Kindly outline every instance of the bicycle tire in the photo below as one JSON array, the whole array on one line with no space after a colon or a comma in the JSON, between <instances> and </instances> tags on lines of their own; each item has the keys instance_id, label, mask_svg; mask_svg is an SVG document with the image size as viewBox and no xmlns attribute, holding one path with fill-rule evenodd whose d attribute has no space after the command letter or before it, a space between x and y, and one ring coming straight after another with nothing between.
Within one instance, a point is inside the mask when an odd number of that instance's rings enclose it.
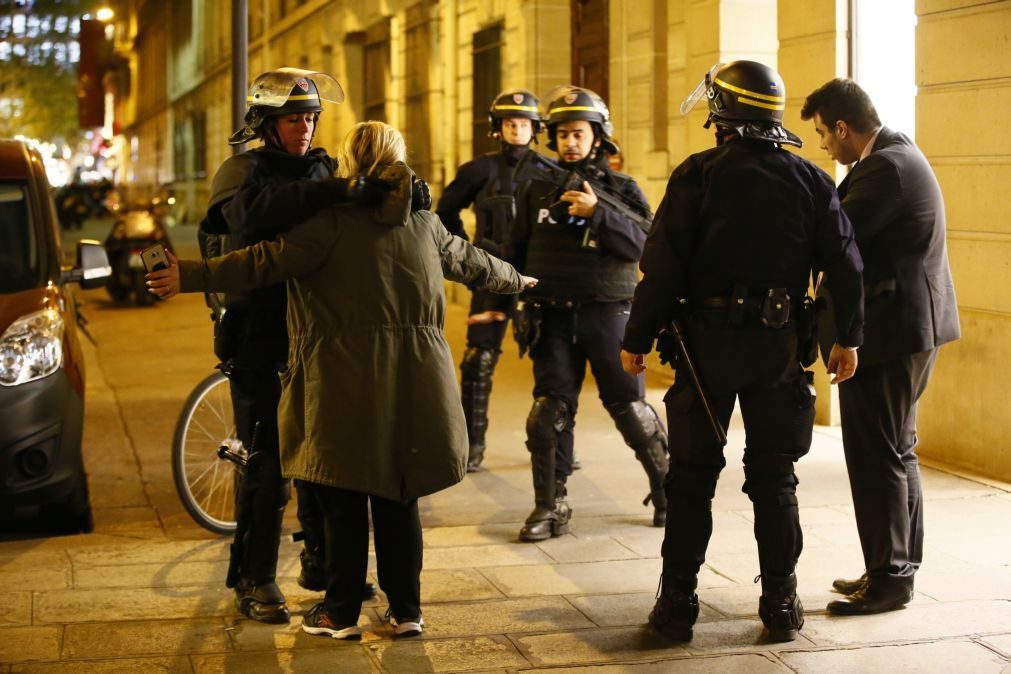
<instances>
[{"instance_id":1,"label":"bicycle tire","mask_svg":"<svg viewBox=\"0 0 1011 674\"><path fill-rule=\"evenodd\" d=\"M236 527L234 511L235 490L239 474L235 464L218 456L217 449L225 443L238 452L245 452L236 437L228 379L222 372L214 372L199 383L189 395L180 413L175 430L172 449L172 467L175 486L184 508L197 524L210 531L223 535L234 534Z\"/></svg>"}]
</instances>

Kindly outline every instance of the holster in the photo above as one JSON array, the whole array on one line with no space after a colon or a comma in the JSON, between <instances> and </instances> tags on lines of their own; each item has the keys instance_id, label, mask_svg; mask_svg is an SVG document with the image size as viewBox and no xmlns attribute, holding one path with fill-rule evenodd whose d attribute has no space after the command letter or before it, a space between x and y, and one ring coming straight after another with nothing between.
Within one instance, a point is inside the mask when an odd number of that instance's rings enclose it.
<instances>
[{"instance_id":1,"label":"holster","mask_svg":"<svg viewBox=\"0 0 1011 674\"><path fill-rule=\"evenodd\" d=\"M813 364L817 360L819 345L818 340L817 303L810 297L805 295L798 310L794 313L797 326L798 344L798 359L802 366L806 368Z\"/></svg>"},{"instance_id":2,"label":"holster","mask_svg":"<svg viewBox=\"0 0 1011 674\"><path fill-rule=\"evenodd\" d=\"M542 308L536 303L528 302L520 302L517 306L513 322L513 331L514 337L519 347L519 354L521 358L528 352L535 348L540 338L542 317Z\"/></svg>"}]
</instances>

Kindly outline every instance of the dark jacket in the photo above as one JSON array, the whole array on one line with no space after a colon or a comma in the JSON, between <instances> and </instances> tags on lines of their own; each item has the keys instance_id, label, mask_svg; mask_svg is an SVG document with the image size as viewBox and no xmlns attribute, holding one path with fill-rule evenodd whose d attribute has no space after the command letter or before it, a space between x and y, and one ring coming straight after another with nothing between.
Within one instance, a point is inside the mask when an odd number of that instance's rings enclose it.
<instances>
[{"instance_id":1,"label":"dark jacket","mask_svg":"<svg viewBox=\"0 0 1011 674\"><path fill-rule=\"evenodd\" d=\"M413 174L403 163L387 167L378 177L398 185L379 209L345 205L325 208L278 239L205 261L180 261L182 290L242 291L288 280L288 329L291 343L278 414L283 475L398 500L416 498L449 487L464 478L469 445L452 356L442 332L446 306L443 277L504 293L518 293L522 288L522 277L509 265L449 234L432 212L411 210Z\"/></svg>"},{"instance_id":2,"label":"dark jacket","mask_svg":"<svg viewBox=\"0 0 1011 674\"><path fill-rule=\"evenodd\" d=\"M864 367L933 348L960 338L957 303L947 257L944 203L939 185L928 162L922 153L905 135L882 127L869 156L855 165L838 188L843 210L851 221L864 264L865 312L865 341L860 353L860 364ZM825 314L821 334L823 352L830 347L836 331L830 316ZM822 295L834 300L833 288L827 286Z\"/></svg>"},{"instance_id":3,"label":"dark jacket","mask_svg":"<svg viewBox=\"0 0 1011 674\"><path fill-rule=\"evenodd\" d=\"M512 181L511 173L523 155L530 150L525 146L510 146L503 143L503 149L498 152L484 154L460 166L454 178L443 192L435 212L450 233L463 238L467 238L460 215L462 210L476 204L480 194L487 189L490 183L494 183L498 193L514 194L516 186ZM502 176L504 162L506 171Z\"/></svg>"},{"instance_id":4,"label":"dark jacket","mask_svg":"<svg viewBox=\"0 0 1011 674\"><path fill-rule=\"evenodd\" d=\"M633 353L649 353L656 335L671 320L678 298L686 298L690 311L700 310L704 299L729 298L735 283L743 284L754 293L773 288L787 288L798 300L808 288L813 268L832 271L830 283L839 299L835 308L838 324L844 326L840 343L846 346L859 346L862 342L861 262L850 223L842 212L832 179L814 164L770 143L753 140L734 140L687 158L671 175L664 199L657 211L640 266L644 276L638 285L622 347Z\"/></svg>"},{"instance_id":5,"label":"dark jacket","mask_svg":"<svg viewBox=\"0 0 1011 674\"><path fill-rule=\"evenodd\" d=\"M593 215L587 220L566 215L567 203L557 204L561 189L549 182L529 182L521 186L517 196L517 218L515 230L517 238L516 266L526 273L539 279L538 285L523 295L535 300L582 303L627 301L631 299L637 281L636 264L641 256L647 233L637 222L599 201ZM622 198L631 209L649 218L648 201L633 178L606 168L589 168L599 173L594 179Z\"/></svg>"},{"instance_id":6,"label":"dark jacket","mask_svg":"<svg viewBox=\"0 0 1011 674\"><path fill-rule=\"evenodd\" d=\"M326 204L332 203L338 182L331 178L336 164L323 149L313 149L304 157L265 147L261 147L227 158L212 180L210 207L201 228L206 234L229 235L229 249L240 248L273 238L306 219ZM232 293L224 299L229 312L229 329L236 339L245 344L247 352L256 352L265 365L283 361L287 353L286 310L286 291L283 283L272 287L254 289L247 293Z\"/></svg>"}]
</instances>

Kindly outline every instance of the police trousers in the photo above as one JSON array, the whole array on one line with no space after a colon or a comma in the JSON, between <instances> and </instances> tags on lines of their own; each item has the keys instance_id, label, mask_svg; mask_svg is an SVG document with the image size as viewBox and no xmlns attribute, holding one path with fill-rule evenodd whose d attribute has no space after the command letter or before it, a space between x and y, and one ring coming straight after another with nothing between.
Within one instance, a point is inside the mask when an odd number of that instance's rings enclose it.
<instances>
[{"instance_id":1,"label":"police trousers","mask_svg":"<svg viewBox=\"0 0 1011 674\"><path fill-rule=\"evenodd\" d=\"M257 353L245 354L241 348L229 377L237 436L248 450L253 444L254 430L259 423L254 451L260 453L259 457L251 461L239 480L236 492L236 516L245 526L236 532L236 544L233 548L233 554L240 553L241 559L233 560L238 566L239 578L257 585L275 581L282 520L285 506L289 497L289 485L281 475L277 418L281 387L276 364L256 362Z\"/></svg>"},{"instance_id":2,"label":"police trousers","mask_svg":"<svg viewBox=\"0 0 1011 674\"><path fill-rule=\"evenodd\" d=\"M534 398L549 398L563 401L568 409L568 417L558 435L555 465L555 477L563 483L572 472L575 418L578 406L578 401L588 364L597 383L600 397L605 406L642 400L644 396L644 379L627 374L622 367L620 357L621 342L629 315L630 302L593 302L570 308L543 307L540 339L530 353L534 363Z\"/></svg>"},{"instance_id":3,"label":"police trousers","mask_svg":"<svg viewBox=\"0 0 1011 674\"><path fill-rule=\"evenodd\" d=\"M768 578L781 578L792 574L803 547L796 494L795 462L810 450L814 417L814 388L796 358L797 334L792 328L773 330L758 326L740 328L707 324L695 319L688 326L688 344L713 413L726 430L736 402L740 407L745 427L744 488L753 504L755 536L758 546L761 573ZM662 551L664 575L682 578L695 576L703 563L713 528L711 506L720 473L726 464L724 453L710 425L699 397L686 373L680 371L665 397L670 437L671 466L666 483L668 510Z\"/></svg>"}]
</instances>

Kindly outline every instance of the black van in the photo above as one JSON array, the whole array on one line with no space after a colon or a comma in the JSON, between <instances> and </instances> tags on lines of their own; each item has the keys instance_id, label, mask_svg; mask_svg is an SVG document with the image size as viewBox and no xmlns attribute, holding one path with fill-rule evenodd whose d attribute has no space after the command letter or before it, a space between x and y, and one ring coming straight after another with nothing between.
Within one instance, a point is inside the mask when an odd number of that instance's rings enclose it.
<instances>
[{"instance_id":1,"label":"black van","mask_svg":"<svg viewBox=\"0 0 1011 674\"><path fill-rule=\"evenodd\" d=\"M99 242L81 241L77 248L77 264L72 268L63 268L59 230L50 188L40 153L22 141L0 141L0 517L8 517L24 506L41 506L43 514L53 515L61 530L90 531L93 525L81 452L84 409L85 369L79 338L76 309L71 287L75 282L85 288L102 287L111 273L107 257Z\"/></svg>"}]
</instances>

